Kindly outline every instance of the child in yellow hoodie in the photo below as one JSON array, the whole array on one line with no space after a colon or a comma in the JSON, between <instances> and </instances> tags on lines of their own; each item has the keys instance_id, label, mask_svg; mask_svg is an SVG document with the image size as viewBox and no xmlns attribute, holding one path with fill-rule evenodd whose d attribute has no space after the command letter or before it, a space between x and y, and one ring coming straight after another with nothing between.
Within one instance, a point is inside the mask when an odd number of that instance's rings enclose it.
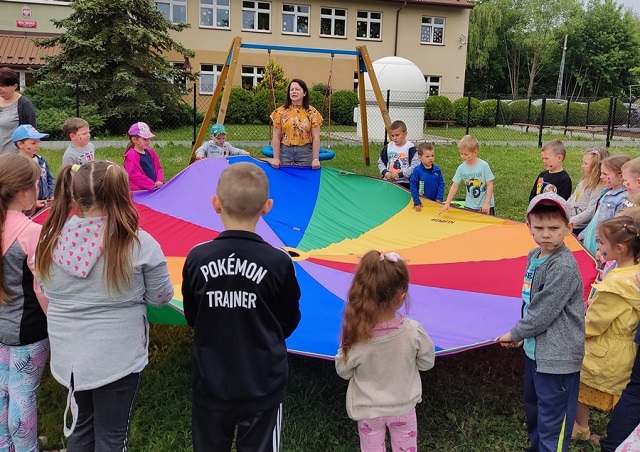
<instances>
[{"instance_id":1,"label":"child in yellow hoodie","mask_svg":"<svg viewBox=\"0 0 640 452\"><path fill-rule=\"evenodd\" d=\"M616 260L617 267L609 272L602 281L594 286L595 291L586 314L585 325L586 337L585 356L581 370L579 400L572 437L576 439L590 439L596 441L597 437L591 435L588 423L591 406L607 411L613 409L628 382L638 346L633 342L640 318L640 294L635 283L635 274L640 271L640 225L630 216L620 216L603 221L597 228L598 249L606 260Z\"/></svg>"}]
</instances>

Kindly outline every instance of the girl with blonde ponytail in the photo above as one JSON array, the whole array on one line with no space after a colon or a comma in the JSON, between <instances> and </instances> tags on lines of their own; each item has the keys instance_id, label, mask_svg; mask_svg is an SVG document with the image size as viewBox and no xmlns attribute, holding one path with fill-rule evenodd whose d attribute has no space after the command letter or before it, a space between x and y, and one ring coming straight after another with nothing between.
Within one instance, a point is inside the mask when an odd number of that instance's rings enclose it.
<instances>
[{"instance_id":1,"label":"girl with blonde ponytail","mask_svg":"<svg viewBox=\"0 0 640 452\"><path fill-rule=\"evenodd\" d=\"M56 200L42 230L42 238L37 250L37 273L44 291L51 301L48 315L52 376L67 389L67 408L71 410L72 424L64 428L68 450L127 450L129 428L135 400L139 389L142 371L148 362L148 327L146 305L161 306L169 302L173 295L173 286L169 278L166 260L158 243L147 233L139 228L137 212L132 202L127 175L119 165L106 161L94 161L82 165L64 166L59 173L54 196Z\"/></svg>"}]
</instances>

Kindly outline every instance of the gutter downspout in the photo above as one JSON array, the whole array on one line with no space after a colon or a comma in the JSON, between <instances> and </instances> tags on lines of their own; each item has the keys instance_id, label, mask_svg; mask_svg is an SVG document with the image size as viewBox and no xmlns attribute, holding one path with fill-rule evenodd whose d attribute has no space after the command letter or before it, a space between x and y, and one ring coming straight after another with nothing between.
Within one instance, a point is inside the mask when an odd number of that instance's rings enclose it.
<instances>
[{"instance_id":1,"label":"gutter downspout","mask_svg":"<svg viewBox=\"0 0 640 452\"><path fill-rule=\"evenodd\" d=\"M393 55L397 57L398 43L399 23L399 15L402 9L406 7L407 2L405 1L403 5L396 12L395 37L394 35L394 51Z\"/></svg>"}]
</instances>

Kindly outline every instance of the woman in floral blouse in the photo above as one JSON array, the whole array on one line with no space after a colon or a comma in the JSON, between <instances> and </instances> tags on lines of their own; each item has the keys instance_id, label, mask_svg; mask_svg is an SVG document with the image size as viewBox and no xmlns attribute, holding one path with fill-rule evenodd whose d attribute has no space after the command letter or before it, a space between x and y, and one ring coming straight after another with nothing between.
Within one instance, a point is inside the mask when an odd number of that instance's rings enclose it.
<instances>
[{"instance_id":1,"label":"woman in floral blouse","mask_svg":"<svg viewBox=\"0 0 640 452\"><path fill-rule=\"evenodd\" d=\"M277 169L281 165L295 165L310 166L314 169L320 168L319 154L320 148L320 127L323 121L322 116L313 106L309 105L309 91L305 82L299 79L293 79L289 84L287 92L287 98L284 104L276 109L270 116L274 126L272 142L273 154L272 166Z\"/></svg>"}]
</instances>

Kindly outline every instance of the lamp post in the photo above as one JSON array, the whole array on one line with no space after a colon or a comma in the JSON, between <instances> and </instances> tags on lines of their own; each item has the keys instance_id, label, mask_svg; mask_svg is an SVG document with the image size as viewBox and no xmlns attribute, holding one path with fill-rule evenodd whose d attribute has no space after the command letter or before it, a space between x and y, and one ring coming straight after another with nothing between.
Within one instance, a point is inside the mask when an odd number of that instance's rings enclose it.
<instances>
[{"instance_id":1,"label":"lamp post","mask_svg":"<svg viewBox=\"0 0 640 452\"><path fill-rule=\"evenodd\" d=\"M192 147L196 140L196 129L197 115L196 104L197 100L196 89L196 83L194 80L193 85L193 123L192 121L193 127L193 132ZM183 65L182 70L185 75L186 79L191 75L193 68L191 64L188 56L185 56ZM185 81L185 86L186 88L187 79Z\"/></svg>"}]
</instances>

